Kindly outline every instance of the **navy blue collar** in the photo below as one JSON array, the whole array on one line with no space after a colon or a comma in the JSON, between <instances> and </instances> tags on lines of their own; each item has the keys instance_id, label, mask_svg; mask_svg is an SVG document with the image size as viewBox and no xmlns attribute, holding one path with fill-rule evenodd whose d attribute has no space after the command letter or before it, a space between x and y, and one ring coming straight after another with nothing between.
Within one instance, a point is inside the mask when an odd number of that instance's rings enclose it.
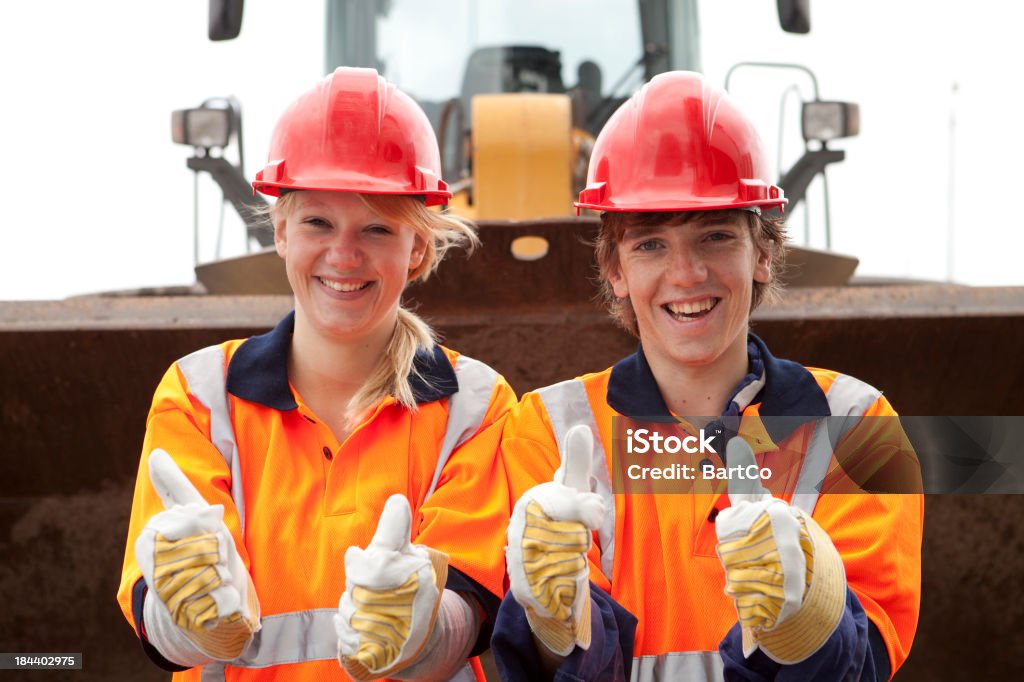
<instances>
[{"instance_id":1,"label":"navy blue collar","mask_svg":"<svg viewBox=\"0 0 1024 682\"><path fill-rule=\"evenodd\" d=\"M798 363L774 357L762 340L753 333L748 333L749 355L757 354L764 368L766 384L751 403L760 403L759 415L773 417L801 417L795 421L772 419L766 425L770 436L777 442L802 423L811 419L831 415L826 397L811 373ZM612 368L607 391L607 403L618 413L629 417L647 419L672 419L643 352L642 346L638 346L637 352L621 360ZM749 374L735 390L738 391L751 380Z\"/></svg>"},{"instance_id":2,"label":"navy blue collar","mask_svg":"<svg viewBox=\"0 0 1024 682\"><path fill-rule=\"evenodd\" d=\"M297 409L297 405L288 383L287 362L294 326L294 310L281 320L274 329L267 333L247 339L235 352L229 364L227 375L227 391L236 397L279 410ZM414 369L409 378L415 401L421 404L440 400L457 392L458 384L453 367L441 347L436 344L429 350L420 349L414 359Z\"/></svg>"}]
</instances>

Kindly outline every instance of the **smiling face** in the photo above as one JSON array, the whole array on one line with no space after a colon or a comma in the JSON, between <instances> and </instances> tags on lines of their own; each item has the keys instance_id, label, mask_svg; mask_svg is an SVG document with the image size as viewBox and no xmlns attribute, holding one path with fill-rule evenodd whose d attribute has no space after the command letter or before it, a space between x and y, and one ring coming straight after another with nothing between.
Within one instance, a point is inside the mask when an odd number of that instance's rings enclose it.
<instances>
[{"instance_id":1,"label":"smiling face","mask_svg":"<svg viewBox=\"0 0 1024 682\"><path fill-rule=\"evenodd\" d=\"M395 323L400 297L412 271L424 260L425 241L410 227L385 218L372 211L356 194L301 190L287 197L287 206L275 220L275 247L285 262L288 279L295 296L297 324L307 324L321 336L348 342L389 337Z\"/></svg>"},{"instance_id":2,"label":"smiling face","mask_svg":"<svg viewBox=\"0 0 1024 682\"><path fill-rule=\"evenodd\" d=\"M670 362L686 366L706 366L721 362L723 358L746 358L746 339L754 282L767 283L771 278L771 253L767 248L755 245L747 217L735 211L705 213L699 219L679 224L670 223L643 227L627 227L617 245L618 262L605 274L615 296L620 299L628 299L634 313L644 351L652 361Z\"/></svg>"}]
</instances>

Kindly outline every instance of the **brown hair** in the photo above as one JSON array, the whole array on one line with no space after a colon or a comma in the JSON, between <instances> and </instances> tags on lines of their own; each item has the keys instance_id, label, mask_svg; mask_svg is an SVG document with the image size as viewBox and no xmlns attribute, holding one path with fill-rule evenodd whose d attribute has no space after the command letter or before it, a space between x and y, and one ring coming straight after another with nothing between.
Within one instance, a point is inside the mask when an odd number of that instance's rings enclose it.
<instances>
[{"instance_id":1,"label":"brown hair","mask_svg":"<svg viewBox=\"0 0 1024 682\"><path fill-rule=\"evenodd\" d=\"M431 349L436 342L435 334L428 324L411 311L399 306L396 325L389 343L370 376L349 402L347 413L350 426L354 426L360 416L387 395L394 396L399 403L414 411L417 407L409 379L415 371L414 358L419 349ZM471 252L479 243L474 225L469 221L443 211L431 210L417 197L401 195L357 194L369 209L387 220L411 227L425 245L424 257L419 265L409 273L408 282L426 280L451 248L462 247ZM290 192L280 197L270 211L275 228L287 218L295 192Z\"/></svg>"},{"instance_id":2,"label":"brown hair","mask_svg":"<svg viewBox=\"0 0 1024 682\"><path fill-rule=\"evenodd\" d=\"M663 212L605 212L601 214L601 227L594 244L596 260L599 272L600 297L615 320L626 330L638 337L639 333L636 318L629 299L616 297L608 277L619 268L618 246L628 228L682 225L703 220L711 214L728 213L747 219L755 246L768 249L771 254L770 280L766 283L754 282L750 310L754 311L762 302L775 300L782 287L779 277L785 266L785 243L788 238L785 232L784 220L779 217L770 217L739 209L726 209L711 211Z\"/></svg>"}]
</instances>

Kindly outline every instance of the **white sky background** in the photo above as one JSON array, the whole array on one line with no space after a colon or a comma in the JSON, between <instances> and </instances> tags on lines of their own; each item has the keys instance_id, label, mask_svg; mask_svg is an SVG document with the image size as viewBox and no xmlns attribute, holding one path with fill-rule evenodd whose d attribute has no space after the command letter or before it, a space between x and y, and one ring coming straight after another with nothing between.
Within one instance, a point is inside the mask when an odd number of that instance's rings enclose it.
<instances>
[{"instance_id":1,"label":"white sky background","mask_svg":"<svg viewBox=\"0 0 1024 682\"><path fill-rule=\"evenodd\" d=\"M196 107L208 97L234 95L242 101L248 177L265 162L271 127L288 103L323 75L324 8L320 1L283 3L249 0L241 40L213 43L207 40L207 0L105 0L98 2L59 0L52 2L10 2L0 10L1 122L4 162L0 167L0 185L8 190L0 225L4 240L0 255L0 300L56 298L106 290L193 283L193 173L185 166L192 149L171 142L171 110ZM221 194L206 176L200 184L201 261L213 259ZM222 254L231 256L244 251L243 226L228 206Z\"/></svg>"},{"instance_id":2,"label":"white sky background","mask_svg":"<svg viewBox=\"0 0 1024 682\"><path fill-rule=\"evenodd\" d=\"M207 0L76 2L8 2L0 13L0 127L4 162L0 167L0 183L8 192L0 220L0 300L56 298L105 290L192 283L193 178L184 164L191 151L170 141L170 111L195 106L208 97L234 95L243 103L248 177L264 162L270 130L285 105L322 75L323 5L315 0L286 3L249 0L241 39L213 44L206 39ZM1024 5L997 0L962 3L949 0L865 0L855 3L812 0L812 34L789 36L779 30L772 0L701 0L703 67L712 80L720 85L730 64L744 60L799 62L816 71L822 99L853 100L861 105L861 136L832 145L847 150L847 160L829 170L833 247L862 259L858 274L953 280L976 285L1024 285L1024 219L1018 207L1024 178L1024 140L1017 69L1024 61L1018 27L1024 24ZM733 75L732 91L756 118L772 157L776 155L779 95L793 77L746 69ZM214 258L220 194L210 180L200 182L201 260ZM787 104L785 165L791 164L800 150L796 99ZM244 251L243 227L228 207L221 255ZM813 185L808 208L812 226L811 245L824 246L821 188ZM804 227L802 212L793 214L790 233L802 241ZM810 84L796 76L806 94Z\"/></svg>"},{"instance_id":3,"label":"white sky background","mask_svg":"<svg viewBox=\"0 0 1024 682\"><path fill-rule=\"evenodd\" d=\"M821 98L859 102L861 110L861 135L832 144L847 151L846 161L829 167L833 249L860 257L859 274L947 280L976 285L1024 285L1024 216L1015 208L1024 176L1024 134L1018 69L1024 62L1024 46L1018 31L1024 23L1024 4L988 0L966 3L949 0L866 0L852 4L812 0L812 32L807 36L782 35L774 21L774 2L701 2L705 72L718 83L723 82L727 68L738 61L802 62L817 74ZM759 113L758 125L774 155L778 122L778 94L789 81L780 79L767 99L743 99L745 93L756 92L757 79L781 78L765 71L743 70L735 72L731 89L749 111ZM821 197L811 194L812 246L824 246ZM795 101L790 99L787 111L795 122L786 139L799 141ZM794 213L790 233L802 238L803 216ZM810 93L809 82L802 80L804 92Z\"/></svg>"}]
</instances>

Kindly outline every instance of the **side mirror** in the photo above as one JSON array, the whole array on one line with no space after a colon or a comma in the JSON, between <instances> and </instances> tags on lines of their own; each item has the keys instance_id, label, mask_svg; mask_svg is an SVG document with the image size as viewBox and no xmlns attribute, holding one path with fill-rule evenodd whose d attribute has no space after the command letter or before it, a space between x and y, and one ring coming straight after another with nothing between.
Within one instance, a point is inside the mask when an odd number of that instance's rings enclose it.
<instances>
[{"instance_id":1,"label":"side mirror","mask_svg":"<svg viewBox=\"0 0 1024 682\"><path fill-rule=\"evenodd\" d=\"M806 34L810 32L810 19L809 0L777 0L777 9L780 25L783 30L790 33Z\"/></svg>"},{"instance_id":2,"label":"side mirror","mask_svg":"<svg viewBox=\"0 0 1024 682\"><path fill-rule=\"evenodd\" d=\"M212 41L230 40L236 38L240 32L242 20L244 0L209 0L209 9L208 38Z\"/></svg>"}]
</instances>

